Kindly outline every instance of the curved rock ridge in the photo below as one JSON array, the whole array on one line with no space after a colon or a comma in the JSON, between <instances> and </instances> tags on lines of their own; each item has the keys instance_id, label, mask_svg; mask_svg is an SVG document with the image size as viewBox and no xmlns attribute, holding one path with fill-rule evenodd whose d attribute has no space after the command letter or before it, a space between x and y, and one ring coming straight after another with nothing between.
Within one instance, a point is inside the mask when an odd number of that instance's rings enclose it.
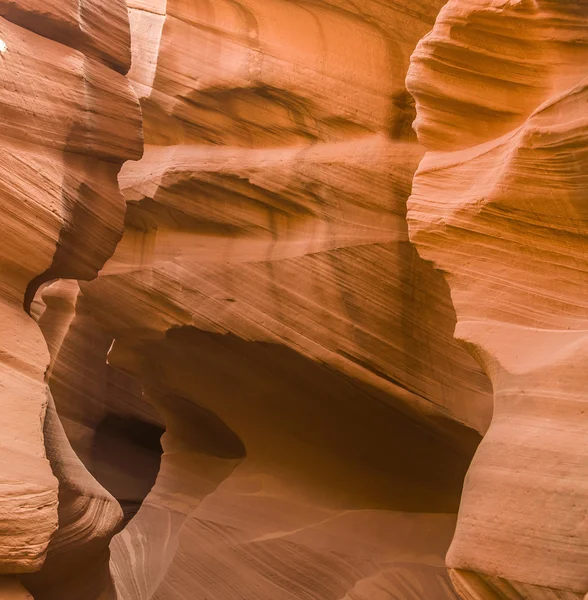
<instances>
[{"instance_id":1,"label":"curved rock ridge","mask_svg":"<svg viewBox=\"0 0 588 600\"><path fill-rule=\"evenodd\" d=\"M129 76L142 104L146 148L142 160L125 165L118 178L127 202L126 229L114 255L94 282L82 283L74 312L86 311L113 344L108 364L142 385L144 400L152 404L165 423L161 466L155 485L128 526L111 541L111 570L119 597L125 600L199 598L333 599L455 599L443 559L451 539L465 470L491 415L491 386L477 363L452 339L455 317L445 280L418 256L409 242L405 214L413 173L423 153L409 128L415 112L404 83L410 52L431 26L440 6L380 3L251 1L218 3L129 1L133 61ZM67 426L74 432L85 417L72 406ZM91 437L97 422L86 419Z\"/></svg>"},{"instance_id":2,"label":"curved rock ridge","mask_svg":"<svg viewBox=\"0 0 588 600\"><path fill-rule=\"evenodd\" d=\"M588 7L583 0L472 0L426 1L325 0L0 0L0 119L4 153L0 165L0 378L4 424L0 429L0 597L9 600L434 600L588 600L587 480L588 266Z\"/></svg>"},{"instance_id":3,"label":"curved rock ridge","mask_svg":"<svg viewBox=\"0 0 588 600\"><path fill-rule=\"evenodd\" d=\"M25 0L0 0L0 16L9 21L42 36L80 51L86 56L95 58L124 75L128 72L131 62L129 22L125 3L119 0ZM136 138L128 145L127 149L136 148Z\"/></svg>"},{"instance_id":4,"label":"curved rock ridge","mask_svg":"<svg viewBox=\"0 0 588 600\"><path fill-rule=\"evenodd\" d=\"M588 138L586 61L588 49L588 14L582 2L538 2L449 2L440 14L433 30L416 48L407 82L417 106L416 128L421 142L428 148L415 177L408 215L411 238L421 254L445 274L457 315L456 337L474 355L491 379L494 391L494 418L466 476L456 533L447 557L448 566L461 570L452 577L462 598L516 597L535 598L581 598L588 589L585 510L587 449L586 380L588 353L588 205ZM489 45L490 36L502 32L497 45Z\"/></svg>"},{"instance_id":5,"label":"curved rock ridge","mask_svg":"<svg viewBox=\"0 0 588 600\"><path fill-rule=\"evenodd\" d=\"M34 593L35 600L47 600L68 598L103 599L116 597L109 570L109 546L111 539L135 513L153 484L159 466L158 439L162 431L159 418L142 399L140 386L106 364L106 354L112 342L102 331L85 308L77 281L61 280L44 288L35 301L34 311L51 355L51 363L46 376L51 391L44 430L46 449L53 471L59 482L59 528L51 540L46 561L40 571L21 577L28 590ZM155 446L145 442L145 432L155 438Z\"/></svg>"},{"instance_id":6,"label":"curved rock ridge","mask_svg":"<svg viewBox=\"0 0 588 600\"><path fill-rule=\"evenodd\" d=\"M448 152L473 147L512 131L523 123L541 104L573 87L584 72L586 35L584 2L575 0L554 1L546 0L450 0L439 13L433 30L421 40L412 56L407 83L418 108L414 127L421 143L429 150Z\"/></svg>"},{"instance_id":7,"label":"curved rock ridge","mask_svg":"<svg viewBox=\"0 0 588 600\"><path fill-rule=\"evenodd\" d=\"M127 164L119 177L128 205L126 235L104 273L103 284L122 296L113 310L105 300L107 316L136 326L124 300L139 293L181 306L184 317L168 317L154 329L187 324L214 331L231 331L251 339L280 341L390 390L426 412L450 418L484 432L490 417L489 386L477 365L451 339L454 319L443 279L418 258L406 238L405 201L421 151L409 131L414 112L403 84L409 55L419 37L430 27L438 7L417 10L401 5L390 7L371 1L355 7L347 3L310 2L295 6L286 2L221 3L216 11L208 11L198 2L129 2L134 62L129 75L141 100L147 146L143 160ZM338 36L344 35L349 52L359 46L370 48L360 69L341 49ZM168 290L165 280L182 282Z\"/></svg>"},{"instance_id":8,"label":"curved rock ridge","mask_svg":"<svg viewBox=\"0 0 588 600\"><path fill-rule=\"evenodd\" d=\"M116 179L122 162L142 156L141 115L136 96L124 74L130 66L130 33L125 5L120 0L44 2L13 0L0 2L0 120L3 152L0 169L0 386L2 393L2 425L0 432L0 574L31 574L41 568L46 558L54 580L63 575L62 550L79 534L78 543L94 538L107 547L105 528L112 535L119 508L109 513L103 503L109 501L71 453L55 415L45 377L50 358L45 338L28 313L36 290L44 282L57 277L93 278L112 253L120 237L125 207ZM8 598L30 598L15 578L0 577L1 596Z\"/></svg>"}]
</instances>

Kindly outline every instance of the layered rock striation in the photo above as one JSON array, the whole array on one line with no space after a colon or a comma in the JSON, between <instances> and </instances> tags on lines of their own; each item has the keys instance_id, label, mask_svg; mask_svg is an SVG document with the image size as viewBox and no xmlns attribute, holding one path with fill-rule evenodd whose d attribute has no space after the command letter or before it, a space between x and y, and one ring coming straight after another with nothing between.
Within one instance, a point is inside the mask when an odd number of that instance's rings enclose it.
<instances>
[{"instance_id":1,"label":"layered rock striation","mask_svg":"<svg viewBox=\"0 0 588 600\"><path fill-rule=\"evenodd\" d=\"M491 412L489 384L478 365L451 339L455 320L445 280L417 255L408 240L404 207L421 153L409 126L415 114L404 84L409 54L433 21L435 12L363 2L362 7L333 3L221 3L211 12L194 3L130 3L133 63L129 76L142 103L146 145L143 160L125 165L119 179L128 207L124 235L113 257L95 282L81 285L83 301L114 342L108 362L141 382L144 396L164 418L163 455L159 477L136 517L112 542L112 570L119 595L125 598L182 598L188 595L234 598L369 598L379 593L401 598L454 598L442 559L451 536L465 469Z\"/></svg>"},{"instance_id":2,"label":"layered rock striation","mask_svg":"<svg viewBox=\"0 0 588 600\"><path fill-rule=\"evenodd\" d=\"M491 426L477 452L466 478L456 533L447 558L459 591L466 598L517 597L544 598L582 598L587 589L585 501L586 491L586 366L588 343L588 280L587 135L586 104L588 97L586 70L588 13L583 3L531 2L449 2L440 13L433 31L420 42L412 58L407 84L417 103L416 132L428 150L415 177L408 215L411 237L421 255L445 273L457 315L456 337L475 356L493 382L494 412Z\"/></svg>"},{"instance_id":3,"label":"layered rock striation","mask_svg":"<svg viewBox=\"0 0 588 600\"><path fill-rule=\"evenodd\" d=\"M5 153L0 161L0 381L6 425L0 427L0 595L9 599L62 600L385 600L582 599L588 590L585 544L585 375L587 358L586 61L588 10L578 1L463 0L383 3L376 0L218 0L26 0L0 0L0 116Z\"/></svg>"},{"instance_id":4,"label":"layered rock striation","mask_svg":"<svg viewBox=\"0 0 588 600\"><path fill-rule=\"evenodd\" d=\"M0 434L0 574L38 573L46 558L55 568L55 579L65 538L71 553L86 553L84 543L96 537L107 520L112 534L121 512L113 498L94 498L93 481L84 480L85 470L70 451L66 436L61 436L45 376L50 358L46 342L36 323L28 314L35 291L45 282L60 277L86 279L94 277L118 243L126 208L116 180L122 162L142 156L141 116L137 98L125 75L130 66L130 34L124 2L34 2L14 0L0 3L0 66L3 78L0 93L0 116L3 152L0 164L0 384L2 391L2 423ZM13 578L1 582L3 597L28 597ZM111 514L104 521L96 502L111 503Z\"/></svg>"}]
</instances>

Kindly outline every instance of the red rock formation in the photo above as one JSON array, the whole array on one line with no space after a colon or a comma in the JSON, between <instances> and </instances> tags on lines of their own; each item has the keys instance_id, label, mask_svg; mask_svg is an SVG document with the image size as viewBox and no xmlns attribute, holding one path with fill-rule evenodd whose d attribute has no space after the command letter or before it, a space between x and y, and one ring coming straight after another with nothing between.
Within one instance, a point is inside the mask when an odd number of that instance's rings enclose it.
<instances>
[{"instance_id":1,"label":"red rock formation","mask_svg":"<svg viewBox=\"0 0 588 600\"><path fill-rule=\"evenodd\" d=\"M0 385L2 389L3 425L0 429L0 573L26 573L40 570L50 546L50 556L57 555L64 538L75 539L81 545L105 525L91 510L95 500L73 458L68 456L67 440L59 438L58 425L51 412L45 420L48 392L44 377L49 361L47 346L36 323L26 314L36 289L42 282L57 277L92 278L111 254L120 236L125 206L116 180L122 162L140 157L142 147L140 117L136 97L124 75L130 64L128 20L123 2L35 2L15 0L0 2L0 64L2 75L0 106L3 154L0 163L0 309L1 313L0 356ZM1 582L3 595L24 596L12 579ZM65 500L72 484L87 510L78 504L74 507Z\"/></svg>"},{"instance_id":2,"label":"red rock formation","mask_svg":"<svg viewBox=\"0 0 588 600\"><path fill-rule=\"evenodd\" d=\"M146 147L143 160L126 165L119 179L128 204L125 233L115 255L94 283L82 286L84 304L115 342L108 361L141 380L146 396L165 419L164 453L157 483L136 517L112 543L112 568L119 594L126 599L204 597L247 598L371 598L380 591L407 600L427 595L438 600L454 597L442 567L465 470L478 437L459 422L484 432L489 418L489 384L473 360L452 339L454 317L444 279L416 255L407 238L405 203L421 151L410 134L411 108L403 83L409 54L435 15L365 3L360 9L334 3L220 3L212 13L196 3L130 4L134 59L130 75L143 107ZM351 56L365 56L360 69Z\"/></svg>"},{"instance_id":3,"label":"red rock formation","mask_svg":"<svg viewBox=\"0 0 588 600\"><path fill-rule=\"evenodd\" d=\"M493 381L495 416L466 478L456 533L448 557L448 565L458 570L452 576L463 598L520 598L581 598L588 588L585 474L588 461L585 387L588 341L588 245L586 104L588 97L585 74L588 15L582 2L451 2L443 9L431 34L422 40L414 54L407 83L417 102L416 132L429 150L418 169L409 206L411 237L422 255L445 273L459 320L455 334L477 359Z\"/></svg>"},{"instance_id":4,"label":"red rock formation","mask_svg":"<svg viewBox=\"0 0 588 600\"><path fill-rule=\"evenodd\" d=\"M372 0L127 0L6 0L0 0L0 116L5 153L0 161L0 382L6 426L0 429L0 597L39 600L457 600L577 600L586 594L584 392L587 351L586 87L584 77L588 13L581 0L488 0L409 3Z\"/></svg>"}]
</instances>

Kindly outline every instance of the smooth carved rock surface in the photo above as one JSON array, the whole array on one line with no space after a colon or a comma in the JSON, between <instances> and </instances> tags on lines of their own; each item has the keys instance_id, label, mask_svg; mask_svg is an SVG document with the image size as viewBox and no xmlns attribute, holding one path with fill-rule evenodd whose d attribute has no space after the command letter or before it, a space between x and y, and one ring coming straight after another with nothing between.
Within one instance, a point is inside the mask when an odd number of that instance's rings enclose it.
<instances>
[{"instance_id":1,"label":"smooth carved rock surface","mask_svg":"<svg viewBox=\"0 0 588 600\"><path fill-rule=\"evenodd\" d=\"M562 2L449 2L440 13L432 33L422 40L413 55L407 84L417 104L416 131L428 150L415 176L408 214L411 236L421 255L444 272L458 317L456 335L478 360L491 379L494 391L494 413L491 425L476 454L466 478L456 532L447 559L449 566L461 570L453 576L464 598L497 597L496 579L509 580L501 597L582 598L588 588L586 508L586 468L588 464L586 382L588 359L588 210L588 140L586 59L588 55L588 11L584 3Z\"/></svg>"},{"instance_id":2,"label":"smooth carved rock surface","mask_svg":"<svg viewBox=\"0 0 588 600\"><path fill-rule=\"evenodd\" d=\"M84 480L86 470L68 452L67 439L59 437L59 423L52 410L45 374L50 358L46 342L36 323L27 313L36 289L45 281L59 277L93 278L119 242L125 208L116 177L123 161L141 157L142 146L140 111L137 98L124 74L130 66L130 32L123 2L33 2L25 1L0 2L0 68L3 76L0 92L0 117L3 152L0 164L0 385L2 392L2 425L0 432L0 573L31 573L40 570L45 560L56 567L52 577L59 577L59 545L93 537L104 526L101 515L92 514L95 498L90 489L96 482ZM14 579L0 579L2 597L30 597ZM77 504L71 514L65 495L76 492L88 510Z\"/></svg>"},{"instance_id":3,"label":"smooth carved rock surface","mask_svg":"<svg viewBox=\"0 0 588 600\"><path fill-rule=\"evenodd\" d=\"M587 591L585 373L588 367L586 74L588 9L582 1L502 0L396 2L333 0L68 0L0 0L0 118L4 151L0 164L0 376L4 424L0 429L0 598L11 600L458 600L580 600Z\"/></svg>"},{"instance_id":4,"label":"smooth carved rock surface","mask_svg":"<svg viewBox=\"0 0 588 600\"><path fill-rule=\"evenodd\" d=\"M79 298L113 342L108 361L142 384L143 394L165 421L159 478L134 519L112 542L111 572L119 595L124 599L206 597L273 599L314 598L455 598L443 562L453 530L464 472L491 411L489 383L478 366L452 339L455 318L444 279L416 255L408 240L404 206L421 152L409 127L414 115L403 83L411 50L432 24L435 12L363 2L360 9L349 4L266 2L218 3L212 12L199 3L130 4L133 63L129 76L142 103L146 147L142 161L126 164L119 179L128 207L124 236L108 265Z\"/></svg>"},{"instance_id":5,"label":"smooth carved rock surface","mask_svg":"<svg viewBox=\"0 0 588 600\"><path fill-rule=\"evenodd\" d=\"M404 85L409 56L419 38L430 28L438 7L418 10L366 1L356 8L320 2L297 6L290 3L261 1L242 4L222 3L211 13L197 2L129 3L134 59L129 75L142 102L146 143L144 160L126 164L119 180L128 204L126 234L104 273L102 289L120 289L117 309L103 308L129 328L138 328L142 312L131 318L127 295L158 295L180 309L180 315L164 314L150 328L163 331L176 324L216 331L231 331L249 339L295 344L296 350L368 379L387 389L402 387L411 407L420 402L424 411L454 419L483 432L490 417L489 386L477 365L452 341L453 313L443 279L416 256L406 237L405 202L422 151L415 143L409 127L414 115ZM346 54L362 57L358 64Z\"/></svg>"}]
</instances>

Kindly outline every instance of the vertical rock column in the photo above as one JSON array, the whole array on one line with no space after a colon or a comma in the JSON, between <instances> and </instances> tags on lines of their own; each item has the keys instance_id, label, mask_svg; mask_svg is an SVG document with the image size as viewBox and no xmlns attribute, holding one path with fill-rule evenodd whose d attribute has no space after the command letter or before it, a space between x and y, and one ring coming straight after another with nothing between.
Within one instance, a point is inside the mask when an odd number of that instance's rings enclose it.
<instances>
[{"instance_id":1,"label":"vertical rock column","mask_svg":"<svg viewBox=\"0 0 588 600\"><path fill-rule=\"evenodd\" d=\"M581 2L478 2L450 1L442 11L432 32L422 40L413 55L407 84L417 104L416 131L428 150L416 174L408 214L411 238L421 254L444 273L450 287L458 321L455 336L473 353L490 377L494 388L494 416L466 477L456 532L447 559L456 588L463 598L582 598L588 587L588 529L585 510L588 503L588 403L585 390L588 379L588 138L586 61L588 45L588 14Z\"/></svg>"},{"instance_id":2,"label":"vertical rock column","mask_svg":"<svg viewBox=\"0 0 588 600\"><path fill-rule=\"evenodd\" d=\"M48 390L44 379L50 356L42 333L27 313L34 292L43 281L58 277L93 278L114 249L120 235L125 207L116 178L122 162L140 157L142 145L138 102L124 75L130 65L130 38L125 2L117 0L1 0L0 5L0 124L2 155L0 162L0 377L2 420L0 428L0 573L27 573L37 571L43 564L50 540L58 525L58 484L46 456L43 431ZM7 590L18 588L6 579Z\"/></svg>"}]
</instances>

